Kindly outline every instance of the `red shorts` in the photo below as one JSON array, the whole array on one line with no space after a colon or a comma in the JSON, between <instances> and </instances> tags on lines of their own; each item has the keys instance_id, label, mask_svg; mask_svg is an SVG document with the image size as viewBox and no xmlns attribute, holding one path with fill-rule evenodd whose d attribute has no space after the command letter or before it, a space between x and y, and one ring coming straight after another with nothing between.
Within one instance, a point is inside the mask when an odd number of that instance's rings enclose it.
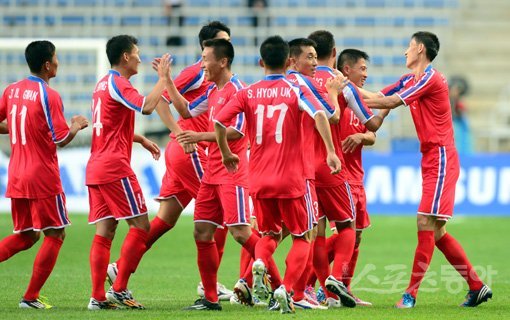
<instances>
[{"instance_id":1,"label":"red shorts","mask_svg":"<svg viewBox=\"0 0 510 320\"><path fill-rule=\"evenodd\" d=\"M88 220L90 225L104 219L113 218L117 220L133 218L142 215L147 214L147 210L144 198L139 184L135 175L123 178L113 182L105 184L88 186L90 211Z\"/></svg>"},{"instance_id":2,"label":"red shorts","mask_svg":"<svg viewBox=\"0 0 510 320\"><path fill-rule=\"evenodd\" d=\"M254 208L257 213L257 220L259 232L263 234L272 233L279 234L282 230L282 223L284 224L292 235L301 236L313 228L313 217L307 213L305 197L298 197L300 198L282 199L271 198L265 199L253 199Z\"/></svg>"},{"instance_id":3,"label":"red shorts","mask_svg":"<svg viewBox=\"0 0 510 320\"><path fill-rule=\"evenodd\" d=\"M165 153L166 172L163 178L159 196L154 200L159 201L174 197L184 209L194 197L196 198L204 171L207 157L203 148L198 146L196 151L190 154L185 154L181 146L175 140L171 140L168 144Z\"/></svg>"},{"instance_id":4,"label":"red shorts","mask_svg":"<svg viewBox=\"0 0 510 320\"><path fill-rule=\"evenodd\" d=\"M250 213L249 208L248 193L246 189L240 186L236 186L231 184L223 185L214 185L202 183L195 202L194 219L195 222L206 222L221 226L225 225L229 226L240 225L250 225Z\"/></svg>"},{"instance_id":5,"label":"red shorts","mask_svg":"<svg viewBox=\"0 0 510 320\"><path fill-rule=\"evenodd\" d=\"M434 216L442 220L447 220L452 217L454 208L455 192L456 183L459 177L460 167L457 151L454 147L443 147L434 148L424 153L423 154L421 165L422 169L422 198L418 210L418 214Z\"/></svg>"},{"instance_id":6,"label":"red shorts","mask_svg":"<svg viewBox=\"0 0 510 320\"><path fill-rule=\"evenodd\" d=\"M307 178L306 183L306 188L305 199L306 207L308 215L312 218L313 224L317 224L318 223L319 215L318 202L317 195L315 187L315 181L313 180L308 180Z\"/></svg>"},{"instance_id":7,"label":"red shorts","mask_svg":"<svg viewBox=\"0 0 510 320\"><path fill-rule=\"evenodd\" d=\"M366 196L365 191L363 185L351 185L351 193L354 204L356 217L356 230L362 230L370 227L370 220L369 215L366 209Z\"/></svg>"},{"instance_id":8,"label":"red shorts","mask_svg":"<svg viewBox=\"0 0 510 320\"><path fill-rule=\"evenodd\" d=\"M319 206L319 219L326 217L329 221L338 222L342 222L353 221L356 216L354 204L350 190L350 186L346 181L342 185L335 187L328 187L324 188L320 187L316 188Z\"/></svg>"},{"instance_id":9,"label":"red shorts","mask_svg":"<svg viewBox=\"0 0 510 320\"><path fill-rule=\"evenodd\" d=\"M66 199L64 193L62 193L57 195L41 199L11 198L11 208L14 227L14 232L17 233L27 231L29 230L40 231L48 229L58 229L66 227L70 224L66 207Z\"/></svg>"}]
</instances>

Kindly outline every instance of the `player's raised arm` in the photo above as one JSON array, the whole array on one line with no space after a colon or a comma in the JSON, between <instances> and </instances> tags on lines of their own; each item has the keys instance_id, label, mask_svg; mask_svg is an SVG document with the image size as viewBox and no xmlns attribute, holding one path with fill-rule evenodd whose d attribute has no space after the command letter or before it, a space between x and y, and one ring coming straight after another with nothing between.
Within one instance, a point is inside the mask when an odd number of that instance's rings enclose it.
<instances>
[{"instance_id":1,"label":"player's raised arm","mask_svg":"<svg viewBox=\"0 0 510 320\"><path fill-rule=\"evenodd\" d=\"M87 127L88 127L88 121L85 117L80 115L76 115L71 118L71 124L69 133L64 140L61 141L57 143L57 146L62 148L66 146L69 142L71 142L79 131Z\"/></svg>"},{"instance_id":2,"label":"player's raised arm","mask_svg":"<svg viewBox=\"0 0 510 320\"><path fill-rule=\"evenodd\" d=\"M157 82L153 89L146 98L142 109L142 113L147 115L152 113L157 106L159 102L162 91L164 90L170 76L169 74L170 72L170 54L164 54L160 59L158 66L158 75L159 77Z\"/></svg>"},{"instance_id":3,"label":"player's raised arm","mask_svg":"<svg viewBox=\"0 0 510 320\"><path fill-rule=\"evenodd\" d=\"M366 99L365 101L367 105L369 108L378 109L393 109L403 104L403 102L400 97L396 94L394 94L390 96L385 96L383 97L379 96L375 98ZM369 126L366 127L370 130L373 130L368 127Z\"/></svg>"}]
</instances>

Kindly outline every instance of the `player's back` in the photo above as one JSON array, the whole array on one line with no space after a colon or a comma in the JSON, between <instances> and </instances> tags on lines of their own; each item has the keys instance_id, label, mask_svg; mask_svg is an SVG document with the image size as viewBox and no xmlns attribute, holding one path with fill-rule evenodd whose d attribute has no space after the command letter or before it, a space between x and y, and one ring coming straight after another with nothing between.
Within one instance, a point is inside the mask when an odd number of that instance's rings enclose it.
<instances>
[{"instance_id":1,"label":"player's back","mask_svg":"<svg viewBox=\"0 0 510 320\"><path fill-rule=\"evenodd\" d=\"M245 107L248 135L250 139L250 193L257 198L295 198L303 195L305 191L303 168L302 152L306 152L302 147L301 112L300 108L311 108L316 111L311 105L300 107L300 104L306 103L300 97L302 91L285 79L283 75L271 75L241 91L237 94L238 98Z\"/></svg>"},{"instance_id":2,"label":"player's back","mask_svg":"<svg viewBox=\"0 0 510 320\"><path fill-rule=\"evenodd\" d=\"M62 193L56 149L56 144L66 138L69 133L69 129L63 116L63 108L61 99L58 93L47 85L41 78L31 76L7 87L2 98L1 118L8 118L8 125L12 152L10 157L9 172L9 181L6 196L17 198L42 198Z\"/></svg>"},{"instance_id":3,"label":"player's back","mask_svg":"<svg viewBox=\"0 0 510 320\"><path fill-rule=\"evenodd\" d=\"M91 155L87 167L87 184L99 184L108 183L120 178L129 176L133 174L130 164L134 133L135 111L141 112L145 99L131 85L128 80L115 71L112 70L96 84L93 94L92 108L93 114L93 127L91 149Z\"/></svg>"}]
</instances>

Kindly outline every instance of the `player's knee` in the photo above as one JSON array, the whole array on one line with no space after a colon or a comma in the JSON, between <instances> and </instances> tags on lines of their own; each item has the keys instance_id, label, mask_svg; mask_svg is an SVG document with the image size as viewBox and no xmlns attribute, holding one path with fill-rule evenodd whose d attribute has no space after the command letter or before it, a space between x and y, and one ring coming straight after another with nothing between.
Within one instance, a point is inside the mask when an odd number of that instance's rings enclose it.
<instances>
[{"instance_id":1,"label":"player's knee","mask_svg":"<svg viewBox=\"0 0 510 320\"><path fill-rule=\"evenodd\" d=\"M356 248L359 247L360 244L362 239L362 232L359 231L357 232L356 233L355 246Z\"/></svg>"},{"instance_id":2,"label":"player's knee","mask_svg":"<svg viewBox=\"0 0 510 320\"><path fill-rule=\"evenodd\" d=\"M431 231L435 229L435 222L431 217L424 215L419 214L417 217L417 226L418 230L423 231Z\"/></svg>"},{"instance_id":3,"label":"player's knee","mask_svg":"<svg viewBox=\"0 0 510 320\"><path fill-rule=\"evenodd\" d=\"M28 237L32 241L32 245L39 241L41 233L39 231L35 231L31 230L31 231L21 233L24 235Z\"/></svg>"}]
</instances>

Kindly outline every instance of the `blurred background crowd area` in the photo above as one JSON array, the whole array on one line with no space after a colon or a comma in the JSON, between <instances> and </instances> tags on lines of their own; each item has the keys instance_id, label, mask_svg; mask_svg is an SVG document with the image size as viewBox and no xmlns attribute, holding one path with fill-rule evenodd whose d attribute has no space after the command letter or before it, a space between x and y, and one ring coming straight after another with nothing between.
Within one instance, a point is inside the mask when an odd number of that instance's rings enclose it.
<instances>
[{"instance_id":1,"label":"blurred background crowd area","mask_svg":"<svg viewBox=\"0 0 510 320\"><path fill-rule=\"evenodd\" d=\"M267 36L278 34L289 40L307 35L318 29L325 29L334 33L338 52L346 48L359 48L370 55L369 75L365 88L376 91L397 80L406 72L404 52L413 33L420 30L432 31L438 35L441 42L440 52L433 65L449 79L452 95L452 107L459 150L463 153L492 152L510 152L510 65L507 58L510 47L508 36L510 29L510 1L503 0L211 0L0 0L0 86L2 90L10 83L25 77L28 73L24 56L24 49L31 39L48 39L55 42L60 63L58 74L50 83L62 96L67 117L77 114L89 116L92 91L98 78L107 72L109 66L104 52L107 39L118 34L131 34L138 37L142 61L139 74L131 80L142 93L148 94L158 76L150 67L150 60L168 51L174 58L174 75L198 59L200 52L197 34L202 25L213 20L219 20L229 25L236 54L232 69L244 82L253 83L262 77L263 71L258 65L258 46ZM418 150L418 143L409 111L404 107L393 110L378 134L378 141L372 149L383 152L402 152ZM157 115L137 119L137 130L165 143L167 132ZM72 145L81 146L89 144L90 134L82 136ZM6 137L0 137L0 150L9 153L9 144Z\"/></svg>"}]
</instances>

